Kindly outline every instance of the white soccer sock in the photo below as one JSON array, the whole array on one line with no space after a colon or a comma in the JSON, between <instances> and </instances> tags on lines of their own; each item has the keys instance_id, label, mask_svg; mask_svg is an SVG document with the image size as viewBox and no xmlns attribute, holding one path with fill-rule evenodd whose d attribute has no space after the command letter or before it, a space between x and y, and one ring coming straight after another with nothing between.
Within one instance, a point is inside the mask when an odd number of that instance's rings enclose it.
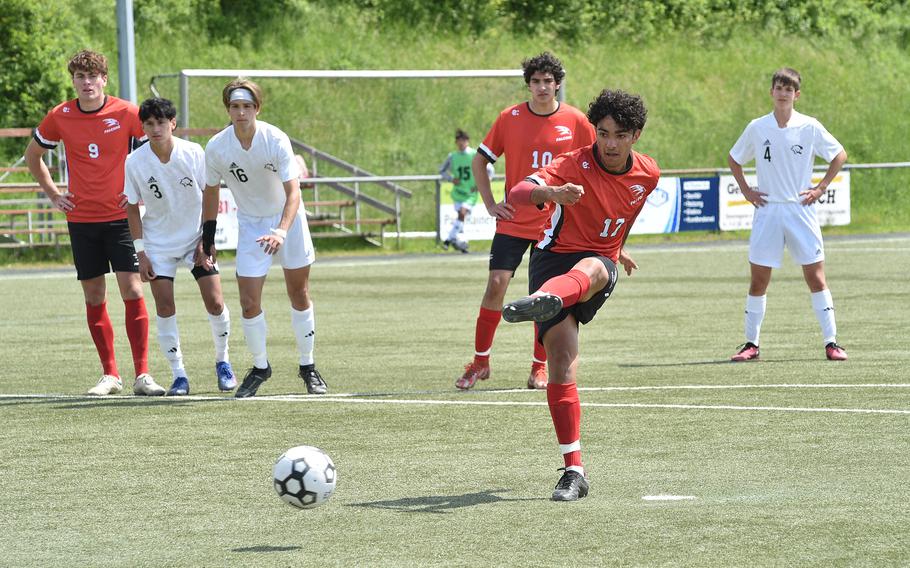
<instances>
[{"instance_id":1,"label":"white soccer sock","mask_svg":"<svg viewBox=\"0 0 910 568\"><path fill-rule=\"evenodd\" d=\"M301 311L291 308L291 320L293 329L295 334L300 355L300 365L312 365L314 362L315 324L314 313L314 307L312 303L308 309Z\"/></svg>"},{"instance_id":2,"label":"white soccer sock","mask_svg":"<svg viewBox=\"0 0 910 568\"><path fill-rule=\"evenodd\" d=\"M253 365L258 368L263 369L268 366L268 360L266 344L267 330L265 315L264 311L252 318L241 318L244 335L248 348L253 358Z\"/></svg>"},{"instance_id":3,"label":"white soccer sock","mask_svg":"<svg viewBox=\"0 0 910 568\"><path fill-rule=\"evenodd\" d=\"M760 331L766 309L766 295L758 296L747 295L745 314L745 333L746 341L759 346Z\"/></svg>"},{"instance_id":4,"label":"white soccer sock","mask_svg":"<svg viewBox=\"0 0 910 568\"><path fill-rule=\"evenodd\" d=\"M230 313L228 307L225 305L221 314L217 315L208 314L215 350L215 362L225 361L229 361L228 348L228 340L230 333Z\"/></svg>"},{"instance_id":5,"label":"white soccer sock","mask_svg":"<svg viewBox=\"0 0 910 568\"><path fill-rule=\"evenodd\" d=\"M157 316L157 337L162 353L168 361L172 370L173 378L181 377L185 377L186 373L184 368L182 352L180 347L179 334L176 314L169 317Z\"/></svg>"},{"instance_id":6,"label":"white soccer sock","mask_svg":"<svg viewBox=\"0 0 910 568\"><path fill-rule=\"evenodd\" d=\"M447 240L452 241L456 240L457 236L463 229L464 224L463 221L456 219L453 223L448 236Z\"/></svg>"},{"instance_id":7,"label":"white soccer sock","mask_svg":"<svg viewBox=\"0 0 910 568\"><path fill-rule=\"evenodd\" d=\"M833 302L829 289L825 289L819 292L812 293L811 298L813 309L820 325L825 345L836 341L836 326Z\"/></svg>"}]
</instances>

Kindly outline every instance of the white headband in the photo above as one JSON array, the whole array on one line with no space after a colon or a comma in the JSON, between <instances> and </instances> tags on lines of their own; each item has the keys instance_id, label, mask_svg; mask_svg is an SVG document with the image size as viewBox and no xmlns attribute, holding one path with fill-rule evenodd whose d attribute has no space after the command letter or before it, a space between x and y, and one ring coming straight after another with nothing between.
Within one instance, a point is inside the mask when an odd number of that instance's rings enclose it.
<instances>
[{"instance_id":1,"label":"white headband","mask_svg":"<svg viewBox=\"0 0 910 568\"><path fill-rule=\"evenodd\" d=\"M255 104L256 102L252 92L249 89L241 87L233 90L230 95L229 102L237 101L239 100L243 101L247 101Z\"/></svg>"}]
</instances>

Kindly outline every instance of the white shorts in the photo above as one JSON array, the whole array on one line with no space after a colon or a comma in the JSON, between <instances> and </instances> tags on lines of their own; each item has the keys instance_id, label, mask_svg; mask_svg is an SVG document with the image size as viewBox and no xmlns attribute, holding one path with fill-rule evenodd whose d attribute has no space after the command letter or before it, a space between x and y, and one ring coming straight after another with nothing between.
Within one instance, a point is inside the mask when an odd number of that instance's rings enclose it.
<instances>
[{"instance_id":1,"label":"white shorts","mask_svg":"<svg viewBox=\"0 0 910 568\"><path fill-rule=\"evenodd\" d=\"M785 203L767 203L764 207L756 207L753 218L753 225L750 238L749 261L754 264L778 269L782 262L784 247L786 246L795 262L802 266L811 264L824 260L824 249L822 236L814 205L807 206L794 202Z\"/></svg>"},{"instance_id":2,"label":"white shorts","mask_svg":"<svg viewBox=\"0 0 910 568\"><path fill-rule=\"evenodd\" d=\"M191 270L195 267L194 261L194 257L196 246L192 245L187 252L180 256L176 256L151 252L147 251L147 255L152 265L153 270L157 277L166 277L172 279L176 278L176 272L179 265L183 264ZM216 272L218 268L216 262L215 268Z\"/></svg>"},{"instance_id":3,"label":"white shorts","mask_svg":"<svg viewBox=\"0 0 910 568\"><path fill-rule=\"evenodd\" d=\"M467 209L469 214L473 209L473 208L476 205L465 202L454 202L454 209L457 215L460 213L461 209Z\"/></svg>"},{"instance_id":4,"label":"white shorts","mask_svg":"<svg viewBox=\"0 0 910 568\"><path fill-rule=\"evenodd\" d=\"M268 217L256 217L244 215L238 212L238 241L236 257L236 274L241 277L265 277L275 257L284 269L295 269L308 266L315 261L315 252L310 233L301 207L296 218L289 229L284 243L274 255L268 255L256 240L260 237L270 235L272 228L278 227L281 219L281 213Z\"/></svg>"}]
</instances>

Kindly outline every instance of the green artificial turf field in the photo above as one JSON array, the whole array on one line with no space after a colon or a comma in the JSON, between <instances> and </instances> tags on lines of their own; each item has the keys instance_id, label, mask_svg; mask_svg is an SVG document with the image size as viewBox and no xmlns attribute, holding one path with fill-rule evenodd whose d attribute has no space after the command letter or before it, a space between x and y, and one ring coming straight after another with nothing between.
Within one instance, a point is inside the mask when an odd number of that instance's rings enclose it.
<instances>
[{"instance_id":1,"label":"green artificial turf field","mask_svg":"<svg viewBox=\"0 0 910 568\"><path fill-rule=\"evenodd\" d=\"M446 254L365 259L319 259L311 275L317 325L316 358L331 391L326 397L309 397L296 374L296 352L280 270L272 272L264 294L273 376L252 400L237 401L216 391L209 324L189 273L177 275L178 317L193 396L169 400L120 395L96 400L82 396L101 373L85 324L81 292L71 270L0 272L0 511L0 565L19 566L591 566L599 565L782 566L907 565L910 561L908 486L910 463L910 357L907 345L909 237L828 238L827 272L837 311L839 338L851 357L846 363L827 362L801 271L788 258L772 279L762 337L762 360L738 365L726 362L742 339L742 314L749 277L744 242L632 247L641 270L620 281L613 296L581 335L582 450L591 483L591 495L575 504L548 501L561 464L544 393L525 389L531 346L531 325L500 324L494 348L491 379L469 392L457 392L453 383L472 355L474 322L486 279L486 255ZM331 455L338 469L337 493L320 509L299 512L278 500L270 484L271 464L285 449L302 444L319 446ZM232 360L240 375L248 365L232 268L225 266L225 290L233 315ZM121 303L112 287L109 302L126 394L132 381ZM170 375L151 326L151 372L165 385ZM527 271L522 265L507 297L524 295Z\"/></svg>"}]
</instances>

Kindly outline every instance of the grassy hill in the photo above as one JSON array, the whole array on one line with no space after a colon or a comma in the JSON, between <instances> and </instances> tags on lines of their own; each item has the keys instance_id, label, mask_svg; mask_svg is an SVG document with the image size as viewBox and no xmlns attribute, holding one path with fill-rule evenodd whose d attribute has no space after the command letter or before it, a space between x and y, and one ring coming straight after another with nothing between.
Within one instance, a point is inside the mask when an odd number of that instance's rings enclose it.
<instances>
[{"instance_id":1,"label":"grassy hill","mask_svg":"<svg viewBox=\"0 0 910 568\"><path fill-rule=\"evenodd\" d=\"M306 6L299 18L274 20L254 31L227 27L217 35L137 21L137 72L140 96L147 96L148 77L185 68L274 69L466 69L517 68L523 58L549 49L562 59L567 69L566 101L582 109L602 88L620 88L642 94L649 108L649 122L636 149L654 156L663 168L724 167L727 152L749 120L770 110L769 77L776 68L789 65L802 72L805 86L797 110L818 117L846 147L852 163L910 161L906 108L910 108L910 53L890 40L867 39L860 43L834 33L822 39L745 29L726 40L703 40L677 30L645 40L607 35L594 41L574 42L544 39L547 35L516 35L495 26L477 35L380 26L347 4L330 9L315 2ZM336 80L262 79L266 100L260 119L276 124L294 136L376 173L392 175L434 173L452 146L455 127L465 128L479 143L500 108L526 98L522 80ZM910 170L855 173L853 177L853 231L910 230ZM194 79L191 83L191 127L223 126L227 119L219 98L224 79ZM409 184L416 196L406 203L405 230L432 228L433 184ZM95 16L101 20L90 46L114 55L116 37L112 14ZM157 81L163 96L178 100L179 92L175 78ZM65 56L60 56L60 73L64 72ZM116 72L109 83L116 90Z\"/></svg>"}]
</instances>

